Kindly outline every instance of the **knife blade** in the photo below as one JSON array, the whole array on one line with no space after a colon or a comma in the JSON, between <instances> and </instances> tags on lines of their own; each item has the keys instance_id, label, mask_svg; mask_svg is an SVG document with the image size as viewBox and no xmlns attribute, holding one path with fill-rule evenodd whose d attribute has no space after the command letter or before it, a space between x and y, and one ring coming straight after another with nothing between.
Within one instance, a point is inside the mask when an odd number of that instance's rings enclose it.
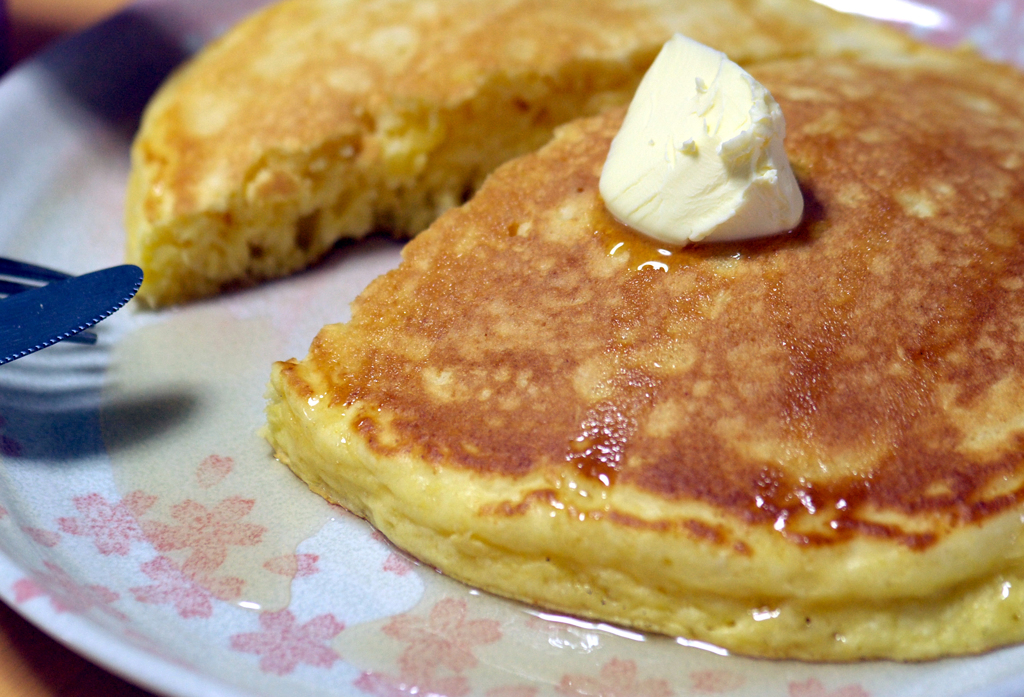
<instances>
[{"instance_id":1,"label":"knife blade","mask_svg":"<svg viewBox=\"0 0 1024 697\"><path fill-rule=\"evenodd\" d=\"M142 269L133 265L121 265L58 281L10 296L0 301L0 365L29 354L82 331L102 320L125 305L139 289L143 276Z\"/></svg>"}]
</instances>

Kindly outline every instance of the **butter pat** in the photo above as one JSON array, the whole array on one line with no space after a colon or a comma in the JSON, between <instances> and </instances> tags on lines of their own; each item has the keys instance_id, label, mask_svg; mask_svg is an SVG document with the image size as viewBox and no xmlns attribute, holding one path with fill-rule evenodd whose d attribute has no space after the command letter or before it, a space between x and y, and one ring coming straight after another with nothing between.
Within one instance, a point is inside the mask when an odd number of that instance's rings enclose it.
<instances>
[{"instance_id":1,"label":"butter pat","mask_svg":"<svg viewBox=\"0 0 1024 697\"><path fill-rule=\"evenodd\" d=\"M639 86L622 125L613 141L600 178L600 191L608 209L622 222L660 241L676 244L699 241L731 241L766 236L789 230L799 224L804 202L784 149L785 121L779 105L760 83L720 52L678 34L664 46Z\"/></svg>"}]
</instances>

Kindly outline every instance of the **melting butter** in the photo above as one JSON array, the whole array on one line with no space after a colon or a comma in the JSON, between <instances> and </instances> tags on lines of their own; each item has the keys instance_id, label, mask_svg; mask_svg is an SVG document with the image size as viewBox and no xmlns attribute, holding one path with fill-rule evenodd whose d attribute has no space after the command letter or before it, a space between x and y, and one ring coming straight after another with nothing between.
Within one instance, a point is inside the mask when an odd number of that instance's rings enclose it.
<instances>
[{"instance_id":1,"label":"melting butter","mask_svg":"<svg viewBox=\"0 0 1024 697\"><path fill-rule=\"evenodd\" d=\"M666 43L639 86L618 134L614 138L600 178L600 191L607 207L619 220L653 238L675 245L699 241L731 241L766 236L790 230L800 222L804 202L784 149L785 121L782 111L767 89L722 53L678 34Z\"/></svg>"}]
</instances>

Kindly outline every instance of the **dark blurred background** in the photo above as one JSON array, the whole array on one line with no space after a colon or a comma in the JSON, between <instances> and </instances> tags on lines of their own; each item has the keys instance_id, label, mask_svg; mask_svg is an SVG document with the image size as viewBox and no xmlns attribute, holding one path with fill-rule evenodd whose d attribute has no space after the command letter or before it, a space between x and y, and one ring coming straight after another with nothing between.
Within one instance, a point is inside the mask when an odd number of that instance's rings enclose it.
<instances>
[{"instance_id":1,"label":"dark blurred background","mask_svg":"<svg viewBox=\"0 0 1024 697\"><path fill-rule=\"evenodd\" d=\"M64 34L82 29L113 13L128 4L127 0L0 0L0 72L14 65L30 56Z\"/></svg>"}]
</instances>

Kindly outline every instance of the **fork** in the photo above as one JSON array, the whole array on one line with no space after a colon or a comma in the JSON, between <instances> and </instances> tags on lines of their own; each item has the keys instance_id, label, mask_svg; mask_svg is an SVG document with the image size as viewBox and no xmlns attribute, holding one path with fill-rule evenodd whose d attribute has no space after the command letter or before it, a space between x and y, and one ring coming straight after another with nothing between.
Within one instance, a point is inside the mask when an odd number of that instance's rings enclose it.
<instances>
[{"instance_id":1,"label":"fork","mask_svg":"<svg viewBox=\"0 0 1024 697\"><path fill-rule=\"evenodd\" d=\"M70 279L72 275L60 271L7 258L0 257L0 296L9 296L39 287L49 282ZM95 344L97 340L96 334L90 331L82 331L68 337L63 340L75 343L90 344Z\"/></svg>"}]
</instances>

